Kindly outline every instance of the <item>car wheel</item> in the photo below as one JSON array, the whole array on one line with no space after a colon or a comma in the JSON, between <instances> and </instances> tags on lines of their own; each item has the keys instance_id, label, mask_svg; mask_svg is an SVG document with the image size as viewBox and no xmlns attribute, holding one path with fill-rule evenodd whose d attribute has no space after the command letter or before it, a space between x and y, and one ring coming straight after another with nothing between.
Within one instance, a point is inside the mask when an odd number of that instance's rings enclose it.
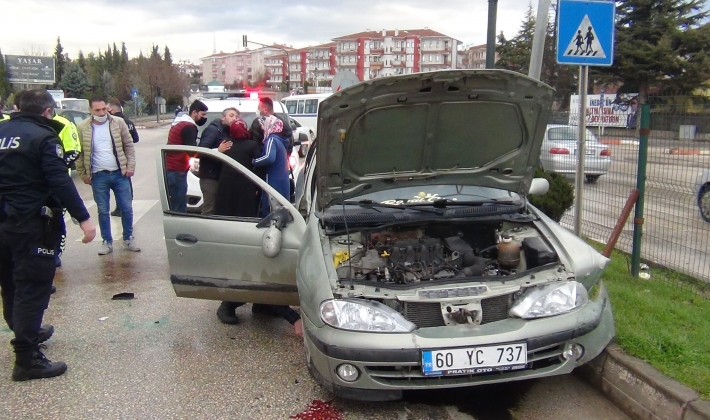
<instances>
[{"instance_id":1,"label":"car wheel","mask_svg":"<svg viewBox=\"0 0 710 420\"><path fill-rule=\"evenodd\" d=\"M585 175L585 178L588 183L596 183L599 178L602 175Z\"/></svg>"},{"instance_id":2,"label":"car wheel","mask_svg":"<svg viewBox=\"0 0 710 420\"><path fill-rule=\"evenodd\" d=\"M698 194L698 200L697 202L701 217L706 222L710 223L710 183L702 186Z\"/></svg>"}]
</instances>

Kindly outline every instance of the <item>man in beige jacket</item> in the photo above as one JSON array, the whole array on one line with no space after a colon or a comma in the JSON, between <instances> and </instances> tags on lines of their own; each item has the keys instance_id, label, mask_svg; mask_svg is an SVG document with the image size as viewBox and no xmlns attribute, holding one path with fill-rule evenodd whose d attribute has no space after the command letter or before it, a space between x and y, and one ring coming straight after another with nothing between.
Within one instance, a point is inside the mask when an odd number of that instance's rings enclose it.
<instances>
[{"instance_id":1,"label":"man in beige jacket","mask_svg":"<svg viewBox=\"0 0 710 420\"><path fill-rule=\"evenodd\" d=\"M82 154L76 162L77 172L84 182L91 185L98 212L99 225L103 242L97 254L104 255L113 252L113 243L110 219L110 191L113 190L118 207L121 211L124 246L131 251L140 251L133 236L132 193L129 178L133 176L135 171L135 157L133 141L125 121L120 118L115 118L108 114L106 100L101 97L93 97L90 101L90 105L92 117L81 122L77 125L82 146Z\"/></svg>"}]
</instances>

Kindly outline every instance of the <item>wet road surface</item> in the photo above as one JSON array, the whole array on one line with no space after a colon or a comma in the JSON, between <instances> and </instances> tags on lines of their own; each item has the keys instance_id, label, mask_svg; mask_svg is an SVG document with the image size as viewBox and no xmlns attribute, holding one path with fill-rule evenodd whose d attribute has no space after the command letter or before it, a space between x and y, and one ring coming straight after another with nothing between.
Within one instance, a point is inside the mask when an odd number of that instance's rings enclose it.
<instances>
[{"instance_id":1,"label":"wet road surface","mask_svg":"<svg viewBox=\"0 0 710 420\"><path fill-rule=\"evenodd\" d=\"M44 351L50 360L65 361L69 366L68 373L56 378L16 383L9 379L14 358L9 344L12 334L4 324L0 328L0 396L0 418L7 419L288 419L432 419L626 419L613 405L574 375L509 384L443 391L406 393L402 401L383 403L359 403L335 399L312 380L306 369L302 342L284 320L251 314L249 305L237 309L241 324L234 326L222 325L214 315L219 302L176 298L170 284L155 171L155 146L166 142L167 127L140 131L141 142L137 144L138 167L134 182L135 235L143 251L136 253L123 249L120 239L120 219L113 217L114 254L98 257L99 237L89 245L80 244L81 231L69 222L68 244L55 280L58 291L52 298L44 320L57 328ZM74 178L92 216L97 217L90 188ZM113 295L126 292L135 294L132 300L112 300Z\"/></svg>"}]
</instances>

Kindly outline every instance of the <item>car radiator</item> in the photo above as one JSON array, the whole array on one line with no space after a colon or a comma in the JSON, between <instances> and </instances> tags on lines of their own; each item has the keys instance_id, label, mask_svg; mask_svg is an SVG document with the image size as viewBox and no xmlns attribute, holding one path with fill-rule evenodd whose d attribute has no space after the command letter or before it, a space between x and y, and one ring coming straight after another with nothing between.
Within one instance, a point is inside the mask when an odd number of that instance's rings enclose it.
<instances>
[{"instance_id":1,"label":"car radiator","mask_svg":"<svg viewBox=\"0 0 710 420\"><path fill-rule=\"evenodd\" d=\"M403 314L406 319L415 324L419 328L446 326L445 325L440 303L404 302L404 310ZM507 319L512 300L512 295L508 294L489 298L482 299L481 303L482 311L482 320L481 324L489 323Z\"/></svg>"}]
</instances>

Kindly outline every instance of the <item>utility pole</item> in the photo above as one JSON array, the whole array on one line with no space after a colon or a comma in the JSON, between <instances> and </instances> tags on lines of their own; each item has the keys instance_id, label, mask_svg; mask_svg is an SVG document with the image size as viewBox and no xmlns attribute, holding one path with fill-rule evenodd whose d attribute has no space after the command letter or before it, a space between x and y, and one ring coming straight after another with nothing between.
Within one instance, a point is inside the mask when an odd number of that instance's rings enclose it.
<instances>
[{"instance_id":1,"label":"utility pole","mask_svg":"<svg viewBox=\"0 0 710 420\"><path fill-rule=\"evenodd\" d=\"M498 0L489 0L488 17L487 42L486 53L486 69L493 69L495 65L496 36L497 5Z\"/></svg>"}]
</instances>

